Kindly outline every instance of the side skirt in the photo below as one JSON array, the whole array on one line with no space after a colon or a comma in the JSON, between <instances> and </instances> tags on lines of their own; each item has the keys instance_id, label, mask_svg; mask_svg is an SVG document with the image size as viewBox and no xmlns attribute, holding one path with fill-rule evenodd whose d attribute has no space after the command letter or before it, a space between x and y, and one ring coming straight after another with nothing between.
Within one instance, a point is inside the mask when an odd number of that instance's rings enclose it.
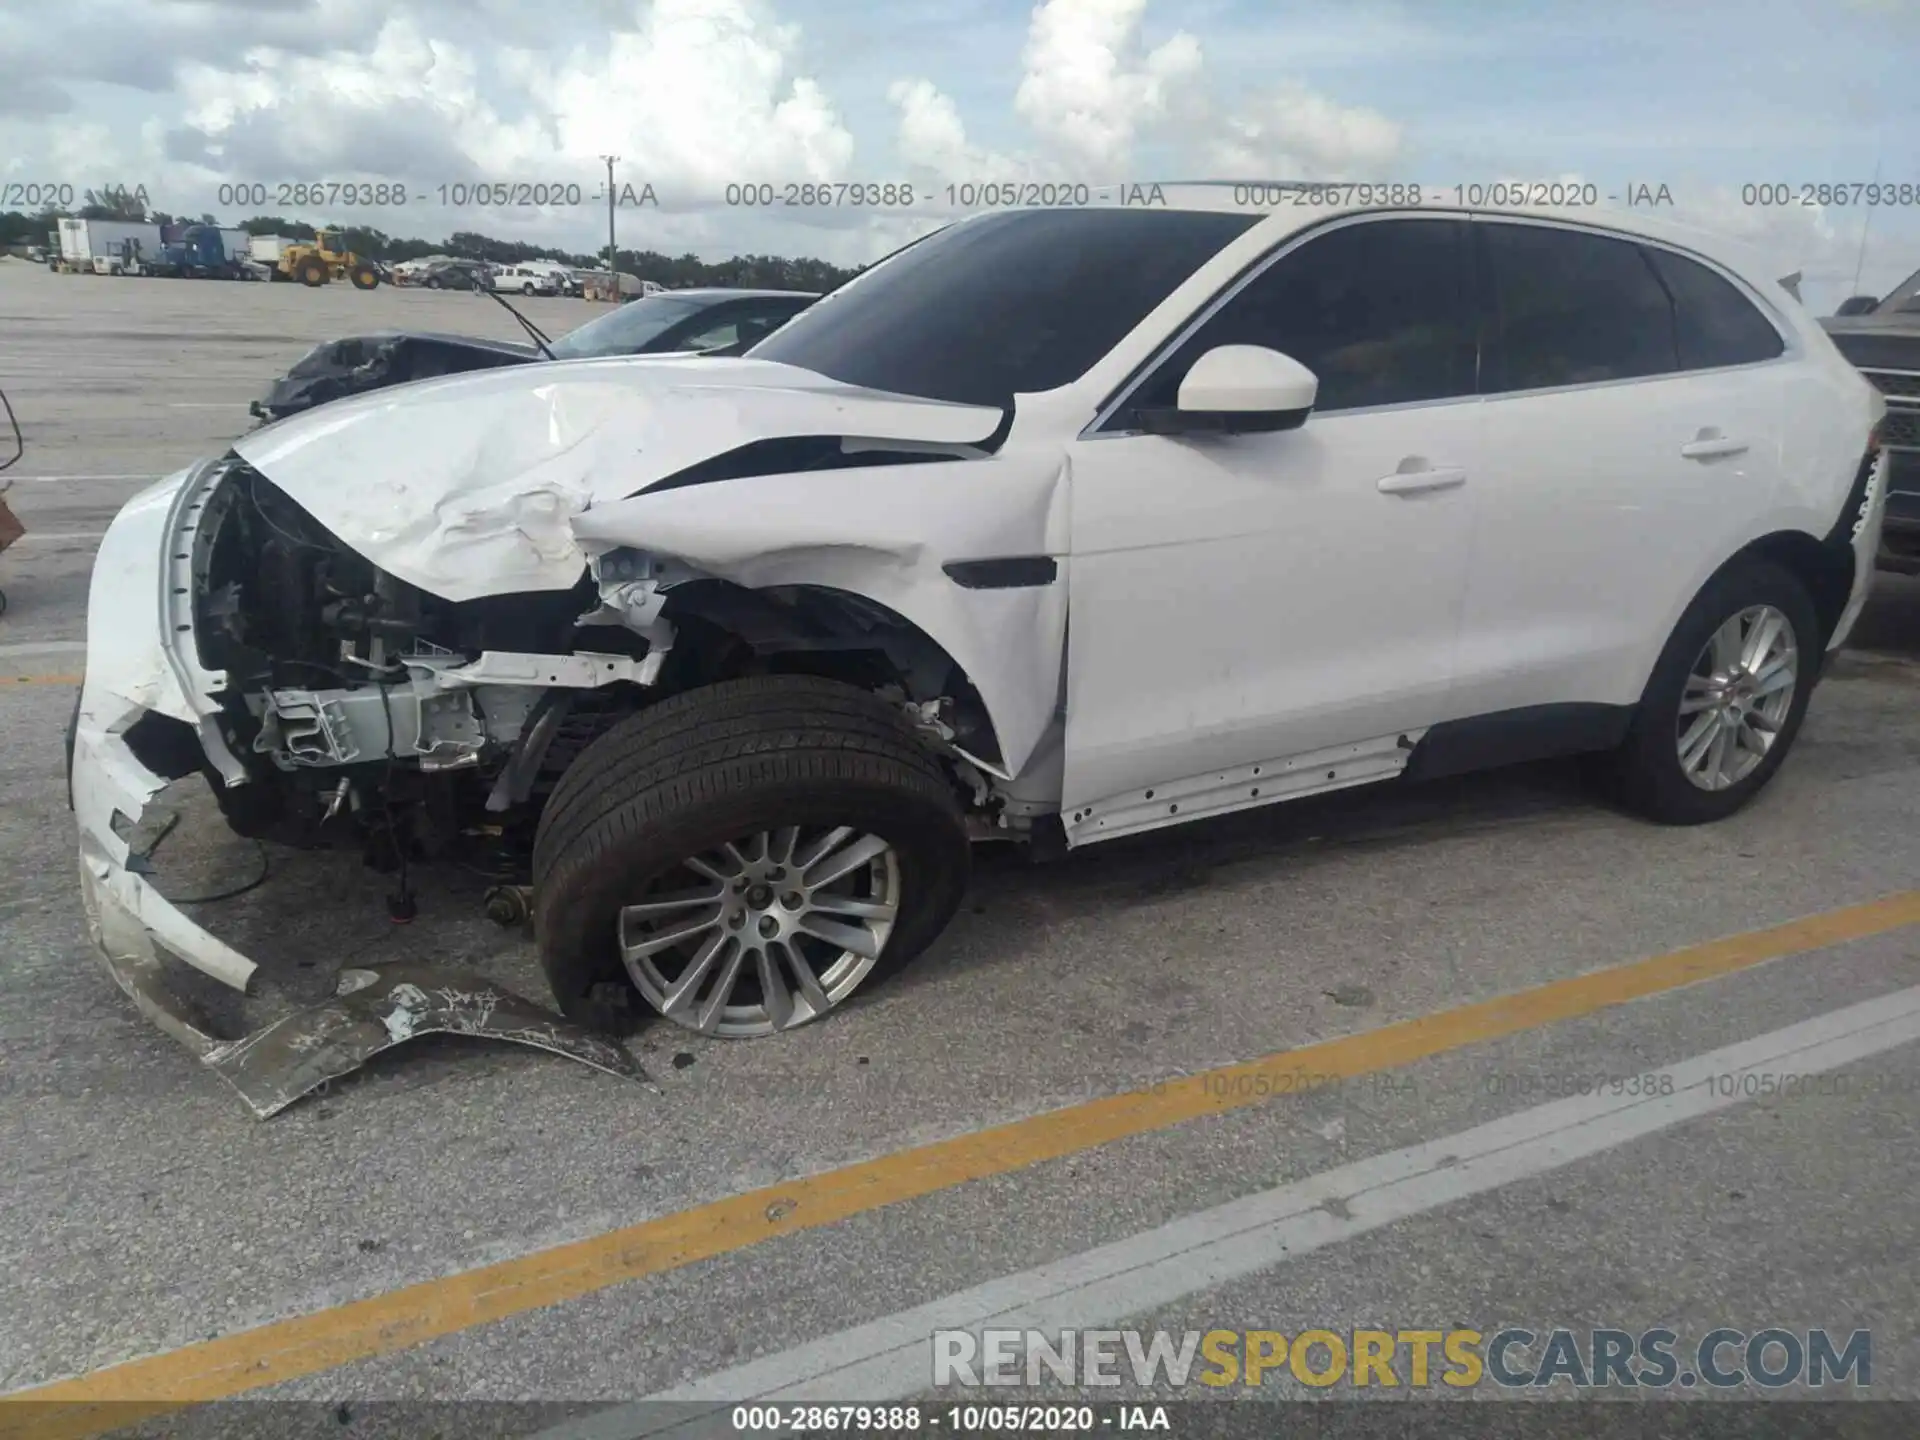
<instances>
[{"instance_id":1,"label":"side skirt","mask_svg":"<svg viewBox=\"0 0 1920 1440\"><path fill-rule=\"evenodd\" d=\"M1393 778L1403 772L1426 731L1413 731L1188 777L1147 789L1125 792L1060 815L1069 848L1209 817Z\"/></svg>"},{"instance_id":2,"label":"side skirt","mask_svg":"<svg viewBox=\"0 0 1920 1440\"><path fill-rule=\"evenodd\" d=\"M1454 721L1351 744L1188 777L1148 789L1125 792L1059 815L1068 848L1214 816L1399 777L1426 780L1554 757L1612 749L1624 741L1634 713L1633 706L1590 703L1563 703L1522 708Z\"/></svg>"}]
</instances>

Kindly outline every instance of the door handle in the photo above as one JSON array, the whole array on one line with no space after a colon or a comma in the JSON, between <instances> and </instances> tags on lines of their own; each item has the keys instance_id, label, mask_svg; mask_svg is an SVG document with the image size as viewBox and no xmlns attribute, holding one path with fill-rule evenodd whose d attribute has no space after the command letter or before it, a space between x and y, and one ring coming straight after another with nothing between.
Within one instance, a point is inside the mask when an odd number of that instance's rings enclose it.
<instances>
[{"instance_id":1,"label":"door handle","mask_svg":"<svg viewBox=\"0 0 1920 1440\"><path fill-rule=\"evenodd\" d=\"M1710 427L1702 430L1694 440L1682 445L1680 452L1682 457L1696 460L1717 458L1741 454L1750 448L1747 442L1722 435L1718 430Z\"/></svg>"},{"instance_id":2,"label":"door handle","mask_svg":"<svg viewBox=\"0 0 1920 1440\"><path fill-rule=\"evenodd\" d=\"M1391 495L1408 495L1455 488L1466 484L1467 474L1463 467L1441 466L1398 471L1377 481L1376 488L1381 493Z\"/></svg>"}]
</instances>

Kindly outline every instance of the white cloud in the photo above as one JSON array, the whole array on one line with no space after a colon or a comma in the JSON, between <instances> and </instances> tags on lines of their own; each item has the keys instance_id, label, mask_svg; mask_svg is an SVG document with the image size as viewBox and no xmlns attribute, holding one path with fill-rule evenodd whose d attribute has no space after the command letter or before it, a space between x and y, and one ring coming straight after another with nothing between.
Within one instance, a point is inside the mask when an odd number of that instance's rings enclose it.
<instances>
[{"instance_id":1,"label":"white cloud","mask_svg":"<svg viewBox=\"0 0 1920 1440\"><path fill-rule=\"evenodd\" d=\"M955 102L926 79L898 80L889 87L888 97L899 113L895 148L905 164L952 182L1011 183L1060 177L1060 165L1051 158L1028 153L1009 155L971 143Z\"/></svg>"},{"instance_id":2,"label":"white cloud","mask_svg":"<svg viewBox=\"0 0 1920 1440\"><path fill-rule=\"evenodd\" d=\"M1128 179L1138 145L1155 139L1157 155L1188 171L1251 177L1372 178L1385 175L1402 150L1402 127L1376 109L1344 106L1298 83L1287 83L1236 103L1215 99L1200 82L1206 65L1198 40L1183 31L1148 51L1139 38L1147 0L1043 0L1032 13L1013 111L1031 130L1034 148L1009 156L974 145L957 105L929 79L895 81L888 94L899 114L896 148L905 162L956 179L1059 179L1101 181Z\"/></svg>"},{"instance_id":3,"label":"white cloud","mask_svg":"<svg viewBox=\"0 0 1920 1440\"><path fill-rule=\"evenodd\" d=\"M954 102L926 79L898 80L889 87L888 98L899 110L897 148L907 162L949 177L971 173L979 153L969 145L965 129Z\"/></svg>"},{"instance_id":4,"label":"white cloud","mask_svg":"<svg viewBox=\"0 0 1920 1440\"><path fill-rule=\"evenodd\" d=\"M469 160L484 174L553 149L535 118L507 123L479 93L479 64L470 49L428 33L417 19L403 13L387 20L366 52L340 50L310 56L266 47L248 52L235 70L190 61L182 70L182 91L191 98L173 143L175 156L222 178L334 179L398 175L422 184L469 177ZM422 165L453 169L453 174L422 173Z\"/></svg>"},{"instance_id":5,"label":"white cloud","mask_svg":"<svg viewBox=\"0 0 1920 1440\"><path fill-rule=\"evenodd\" d=\"M855 143L824 90L812 77L787 75L800 37L796 27L777 23L755 0L655 0L636 30L616 32L605 47L575 53L547 91L560 151L566 156L622 155L662 187L717 201L727 183L748 181L829 180L848 174Z\"/></svg>"},{"instance_id":6,"label":"white cloud","mask_svg":"<svg viewBox=\"0 0 1920 1440\"><path fill-rule=\"evenodd\" d=\"M1024 56L1024 76L1015 97L1015 110L1042 140L1061 149L1069 158L1100 173L1079 178L1119 178L1140 128L1169 114L1183 87L1198 76L1204 64L1198 40L1182 31L1142 56L1137 33L1147 0L1045 0L1034 9Z\"/></svg>"},{"instance_id":7,"label":"white cloud","mask_svg":"<svg viewBox=\"0 0 1920 1440\"><path fill-rule=\"evenodd\" d=\"M1229 177L1371 181L1394 178L1393 167L1403 148L1402 126L1375 109L1344 106L1297 83L1287 83L1224 117L1217 124L1206 154L1213 172Z\"/></svg>"},{"instance_id":8,"label":"white cloud","mask_svg":"<svg viewBox=\"0 0 1920 1440\"><path fill-rule=\"evenodd\" d=\"M788 73L799 32L776 22L758 0L657 0L630 15L631 27L556 59L526 50L488 46L486 69L470 45L432 34L405 12L387 20L369 50L303 55L276 49L251 50L234 70L192 62L183 69L183 90L194 97L173 143L176 157L219 179L403 177L421 186L466 179L598 181L603 153L621 156L623 176L652 183L663 205L717 204L729 182L831 178L846 174L854 152L853 138L814 79Z\"/></svg>"}]
</instances>

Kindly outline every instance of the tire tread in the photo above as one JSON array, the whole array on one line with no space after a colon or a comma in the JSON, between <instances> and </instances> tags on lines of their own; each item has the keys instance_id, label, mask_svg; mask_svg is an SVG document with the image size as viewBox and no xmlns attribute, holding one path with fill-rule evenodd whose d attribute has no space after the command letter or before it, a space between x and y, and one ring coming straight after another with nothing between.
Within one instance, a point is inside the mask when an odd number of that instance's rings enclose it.
<instances>
[{"instance_id":1,"label":"tire tread","mask_svg":"<svg viewBox=\"0 0 1920 1440\"><path fill-rule=\"evenodd\" d=\"M877 697L843 683L811 677L767 676L728 681L670 697L618 723L587 746L561 776L539 822L533 851L534 925L548 977L565 1014L606 1029L624 1028L625 1012L611 1014L608 993L632 995L616 957L608 964L605 910L610 877L656 864L673 831L760 823L746 819L770 802L814 800L828 792L894 815L909 840L907 889L895 929L869 981L909 960L944 928L965 891L969 848L962 809L951 780L904 715Z\"/></svg>"}]
</instances>

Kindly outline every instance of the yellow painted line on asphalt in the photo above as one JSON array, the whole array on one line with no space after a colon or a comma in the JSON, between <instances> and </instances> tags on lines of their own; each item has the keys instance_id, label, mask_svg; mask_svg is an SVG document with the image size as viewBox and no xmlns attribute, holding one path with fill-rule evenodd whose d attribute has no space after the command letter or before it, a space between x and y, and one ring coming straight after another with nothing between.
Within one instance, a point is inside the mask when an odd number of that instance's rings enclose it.
<instances>
[{"instance_id":1,"label":"yellow painted line on asphalt","mask_svg":"<svg viewBox=\"0 0 1920 1440\"><path fill-rule=\"evenodd\" d=\"M741 1194L589 1238L157 1354L0 1397L0 1436L73 1437L99 1434L149 1415L282 1383L730 1253L746 1247L1203 1117L1241 1109L1293 1091L1298 1076L1350 1079L1736 973L1775 959L1886 933L1920 921L1920 891L1909 891L1338 1038L1184 1077Z\"/></svg>"}]
</instances>

